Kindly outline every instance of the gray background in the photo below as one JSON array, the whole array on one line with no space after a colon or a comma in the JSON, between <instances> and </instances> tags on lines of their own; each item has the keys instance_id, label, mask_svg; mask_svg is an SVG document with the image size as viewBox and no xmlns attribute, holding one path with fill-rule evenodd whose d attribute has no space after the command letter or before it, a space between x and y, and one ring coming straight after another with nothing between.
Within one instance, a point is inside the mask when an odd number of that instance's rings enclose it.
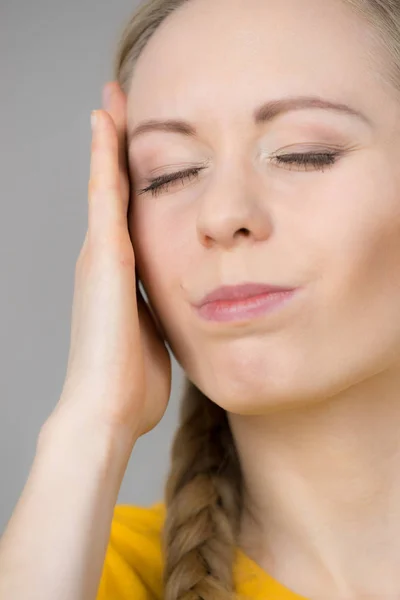
<instances>
[{"instance_id":1,"label":"gray background","mask_svg":"<svg viewBox=\"0 0 400 600\"><path fill-rule=\"evenodd\" d=\"M1 205L0 233L1 300L0 476L0 535L4 529L21 494L33 462L39 430L59 399L65 376L68 357L75 264L87 229L87 187L89 175L91 134L90 111L101 107L101 90L105 82L113 79L112 67L116 44L123 26L139 3L132 0L62 0L0 0L0 190ZM146 505L161 498L169 461L169 449L177 422L178 399L183 381L183 371L173 359L173 385L171 398L166 414L157 427L140 439L134 447L117 502Z\"/></svg>"}]
</instances>

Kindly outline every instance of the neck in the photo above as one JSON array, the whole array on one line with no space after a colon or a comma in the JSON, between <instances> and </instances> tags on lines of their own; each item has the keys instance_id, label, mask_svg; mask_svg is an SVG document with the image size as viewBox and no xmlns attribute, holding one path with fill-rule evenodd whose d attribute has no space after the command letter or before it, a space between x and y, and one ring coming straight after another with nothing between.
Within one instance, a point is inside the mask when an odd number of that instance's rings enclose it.
<instances>
[{"instance_id":1,"label":"neck","mask_svg":"<svg viewBox=\"0 0 400 600\"><path fill-rule=\"evenodd\" d=\"M240 546L273 577L294 591L309 598L328 598L327 589L334 599L400 599L400 449L400 370L395 373L382 373L336 396L311 405L265 415L228 415L243 470L245 506L241 527Z\"/></svg>"}]
</instances>

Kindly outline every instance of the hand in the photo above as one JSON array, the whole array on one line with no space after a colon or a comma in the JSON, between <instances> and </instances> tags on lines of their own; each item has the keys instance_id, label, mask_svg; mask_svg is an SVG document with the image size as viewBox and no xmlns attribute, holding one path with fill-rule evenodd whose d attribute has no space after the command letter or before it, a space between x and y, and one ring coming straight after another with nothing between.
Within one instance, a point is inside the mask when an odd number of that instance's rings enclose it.
<instances>
[{"instance_id":1,"label":"hand","mask_svg":"<svg viewBox=\"0 0 400 600\"><path fill-rule=\"evenodd\" d=\"M113 93L107 110L97 110L97 122L92 135L90 179L88 189L88 230L76 265L70 348L66 376L61 397L50 419L83 418L103 423L115 430L131 431L134 440L155 427L165 413L171 392L171 361L161 333L139 289L136 275L134 250L128 227L127 217L130 191L126 160L126 97L117 82L105 84Z\"/></svg>"}]
</instances>

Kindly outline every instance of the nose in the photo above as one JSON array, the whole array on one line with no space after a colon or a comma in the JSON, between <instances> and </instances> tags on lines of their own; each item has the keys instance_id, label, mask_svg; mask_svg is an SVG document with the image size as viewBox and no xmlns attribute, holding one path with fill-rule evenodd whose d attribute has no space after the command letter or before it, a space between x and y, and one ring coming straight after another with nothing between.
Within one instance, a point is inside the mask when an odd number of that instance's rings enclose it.
<instances>
[{"instance_id":1,"label":"nose","mask_svg":"<svg viewBox=\"0 0 400 600\"><path fill-rule=\"evenodd\" d=\"M210 183L199 203L197 218L197 233L200 243L208 248L215 246L222 246L230 248L246 240L250 243L256 241L266 241L273 231L272 219L263 197L265 193L265 185L262 191L250 182L248 178L243 177L238 181L239 177L232 178L232 172L230 178L228 174L217 182Z\"/></svg>"}]
</instances>

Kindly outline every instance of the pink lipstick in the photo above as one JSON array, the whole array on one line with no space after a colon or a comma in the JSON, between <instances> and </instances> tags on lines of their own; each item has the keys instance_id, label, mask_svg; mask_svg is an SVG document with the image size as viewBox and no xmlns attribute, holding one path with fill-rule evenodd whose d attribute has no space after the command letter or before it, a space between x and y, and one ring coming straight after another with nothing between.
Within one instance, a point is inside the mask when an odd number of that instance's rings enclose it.
<instances>
[{"instance_id":1,"label":"pink lipstick","mask_svg":"<svg viewBox=\"0 0 400 600\"><path fill-rule=\"evenodd\" d=\"M276 310L282 307L294 296L298 288L284 288L276 286L260 284L246 284L238 286L224 286L205 296L200 303L196 305L198 313L202 318L209 321L226 322L231 321L246 320L260 316Z\"/></svg>"}]
</instances>

